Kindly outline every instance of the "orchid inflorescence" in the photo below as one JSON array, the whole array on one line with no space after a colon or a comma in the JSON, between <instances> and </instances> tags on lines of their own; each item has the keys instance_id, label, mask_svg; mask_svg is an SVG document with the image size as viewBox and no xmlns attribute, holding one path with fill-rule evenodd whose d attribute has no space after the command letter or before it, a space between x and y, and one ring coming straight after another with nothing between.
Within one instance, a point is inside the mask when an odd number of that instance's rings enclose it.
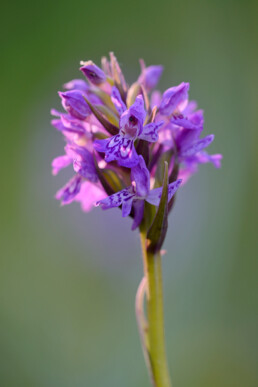
<instances>
[{"instance_id":1,"label":"orchid inflorescence","mask_svg":"<svg viewBox=\"0 0 258 387\"><path fill-rule=\"evenodd\" d=\"M56 196L63 206L74 201L80 202L83 210L88 211L95 205L107 209L115 207L121 208L123 217L131 216L133 220L132 229L139 228L142 248L144 275L136 295L136 314L144 354L151 381L155 387L171 387L165 351L161 263L161 248L166 235L168 215L173 206L176 191L198 170L199 164L211 162L216 168L220 167L222 155L218 154L210 155L205 150L215 138L213 134L201 138L204 123L203 110L197 110L196 102L188 100L189 84L184 82L168 89L162 94L158 91L154 91L164 68L159 65L146 67L141 59L141 74L131 86L127 84L114 54L110 52L110 60L102 57L102 69L91 61L81 62L81 70L87 80L75 79L63 85L66 91L59 92L65 113L52 109L52 114L58 118L52 120L53 126L64 134L65 143L65 154L54 159L51 166L54 175L67 166L73 165L74 175L68 183L57 192ZM146 295L146 301L147 319L145 315L144 299Z\"/></svg>"},{"instance_id":2,"label":"orchid inflorescence","mask_svg":"<svg viewBox=\"0 0 258 387\"><path fill-rule=\"evenodd\" d=\"M59 92L65 113L54 110L50 112L59 118L52 119L52 125L63 133L66 144L65 154L54 159L52 165L54 175L72 163L75 175L56 195L63 205L76 201L80 202L83 210L88 211L95 205L108 209L114 207L122 207L122 217L130 215L133 219L133 230L140 225L145 215L145 202L159 207L163 186L164 162L168 165L168 185L167 200L172 208L171 199L181 184L185 183L192 174L196 172L199 164L210 162L218 169L222 157L220 154L210 155L203 149L208 147L214 139L214 134L201 138L204 120L202 110L197 110L196 102L188 100L189 83L183 83L168 89L162 94L158 91L153 91L163 71L163 67L159 65L146 67L141 59L141 73L137 81L130 86L126 82L116 58L112 52L109 59L102 57L102 69L91 61L81 62L80 70L87 80L75 79L63 85L67 91Z\"/></svg>"}]
</instances>

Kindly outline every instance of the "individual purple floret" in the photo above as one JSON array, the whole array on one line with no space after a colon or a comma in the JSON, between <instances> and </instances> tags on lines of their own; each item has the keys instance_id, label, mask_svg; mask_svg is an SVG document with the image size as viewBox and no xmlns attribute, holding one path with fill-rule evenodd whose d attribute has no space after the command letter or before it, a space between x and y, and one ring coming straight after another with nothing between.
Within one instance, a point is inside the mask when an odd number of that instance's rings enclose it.
<instances>
[{"instance_id":1,"label":"individual purple floret","mask_svg":"<svg viewBox=\"0 0 258 387\"><path fill-rule=\"evenodd\" d=\"M134 143L136 139L141 139L150 142L155 142L158 138L158 131L164 122L152 123L145 125L143 125L146 115L144 107L144 103L142 95L138 95L133 105L127 110L117 88L113 86L111 98L114 104L120 117L119 125L120 129L118 134L108 139L101 140L97 140L94 142L94 146L97 151L105 153L105 160L109 162L117 159L119 165L130 168L138 164L139 157L135 150Z\"/></svg>"},{"instance_id":2,"label":"individual purple floret","mask_svg":"<svg viewBox=\"0 0 258 387\"><path fill-rule=\"evenodd\" d=\"M144 86L147 92L154 88L157 84L158 83L163 71L163 66L159 65L154 65L147 67L145 67L144 61L140 61L142 69L142 71L138 79L138 82Z\"/></svg>"},{"instance_id":3,"label":"individual purple floret","mask_svg":"<svg viewBox=\"0 0 258 387\"><path fill-rule=\"evenodd\" d=\"M137 227L141 222L143 214L144 206L144 200L155 206L158 206L161 198L162 191L162 187L157 188L150 190L150 177L149 172L142 156L139 156L139 162L137 166L131 169L131 173L132 185L104 199L97 202L96 205L99 206L99 205L105 210L110 208L122 206L122 216L125 217L129 215L132 209L132 206L135 205L137 212L133 226L133 229ZM172 197L175 193L179 187L182 181L180 179L168 185L168 201L170 201ZM139 213L141 214L139 217Z\"/></svg>"},{"instance_id":4,"label":"individual purple floret","mask_svg":"<svg viewBox=\"0 0 258 387\"><path fill-rule=\"evenodd\" d=\"M59 96L60 96L62 100L62 104L65 110L72 116L79 119L84 120L91 113L90 109L88 105L84 100L82 92L78 90L70 90L72 91L63 92L59 92Z\"/></svg>"},{"instance_id":5,"label":"individual purple floret","mask_svg":"<svg viewBox=\"0 0 258 387\"><path fill-rule=\"evenodd\" d=\"M91 61L88 61L83 63L84 64L80 69L88 80L93 84L95 85L99 85L106 81L106 76L103 70L102 70Z\"/></svg>"},{"instance_id":6,"label":"individual purple floret","mask_svg":"<svg viewBox=\"0 0 258 387\"><path fill-rule=\"evenodd\" d=\"M162 115L166 115L168 116L173 113L176 109L181 108L187 103L188 97L189 83L185 83L183 82L177 86L167 89L164 93L159 107L159 111Z\"/></svg>"}]
</instances>

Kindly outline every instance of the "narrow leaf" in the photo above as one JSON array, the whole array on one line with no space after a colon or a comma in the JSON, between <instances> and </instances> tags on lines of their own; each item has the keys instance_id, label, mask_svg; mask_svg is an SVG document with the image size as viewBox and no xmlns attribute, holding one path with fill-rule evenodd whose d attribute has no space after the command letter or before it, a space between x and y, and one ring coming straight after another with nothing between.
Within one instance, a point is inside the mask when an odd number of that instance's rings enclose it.
<instances>
[{"instance_id":1,"label":"narrow leaf","mask_svg":"<svg viewBox=\"0 0 258 387\"><path fill-rule=\"evenodd\" d=\"M100 111L109 122L117 127L119 126L119 120L118 118L107 106L103 105L95 105L95 109L96 107L98 111Z\"/></svg>"},{"instance_id":2,"label":"narrow leaf","mask_svg":"<svg viewBox=\"0 0 258 387\"><path fill-rule=\"evenodd\" d=\"M111 195L123 189L124 187L121 181L115 172L110 169L100 169L98 166L96 158L94 156L94 161L98 177L107 195Z\"/></svg>"},{"instance_id":3,"label":"narrow leaf","mask_svg":"<svg viewBox=\"0 0 258 387\"><path fill-rule=\"evenodd\" d=\"M111 68L112 74L115 81L115 84L119 90L119 91L124 102L125 102L126 98L127 86L123 74L116 58L113 52L110 52L110 56Z\"/></svg>"},{"instance_id":4,"label":"narrow leaf","mask_svg":"<svg viewBox=\"0 0 258 387\"><path fill-rule=\"evenodd\" d=\"M92 112L98 120L108 132L112 135L116 135L118 132L119 131L118 127L117 127L108 121L95 107L90 103L88 99L84 96L85 101L86 101L90 108Z\"/></svg>"},{"instance_id":5,"label":"narrow leaf","mask_svg":"<svg viewBox=\"0 0 258 387\"><path fill-rule=\"evenodd\" d=\"M128 107L132 106L135 101L136 97L141 93L141 87L139 83L136 82L132 84L128 91L127 96L126 103L127 107Z\"/></svg>"}]
</instances>

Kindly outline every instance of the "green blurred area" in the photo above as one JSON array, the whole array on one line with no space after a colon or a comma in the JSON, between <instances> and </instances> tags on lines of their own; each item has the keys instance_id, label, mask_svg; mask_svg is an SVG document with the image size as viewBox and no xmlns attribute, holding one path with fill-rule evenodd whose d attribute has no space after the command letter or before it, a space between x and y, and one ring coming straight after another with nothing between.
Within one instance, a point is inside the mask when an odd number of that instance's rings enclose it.
<instances>
[{"instance_id":1,"label":"green blurred area","mask_svg":"<svg viewBox=\"0 0 258 387\"><path fill-rule=\"evenodd\" d=\"M164 259L165 312L167 348L174 387L258 387L257 347L258 305L257 268L257 119L257 37L257 1L135 1L126 2L118 1L15 1L2 4L1 25L1 190L0 353L0 386L7 387L149 386L134 316L134 296L143 271L138 236L130 230L131 222L121 218L119 211L101 212L99 208L85 215L76 204L61 209L53 198L55 191L63 185L67 176L52 177L50 165L53 158L62 153L63 141L50 125L50 107L60 108L57 93L64 82L80 76L78 61L91 59L99 64L100 57L114 51L130 83L139 75L138 58L144 58L147 64L164 64L165 70L160 85L161 91L184 80L191 83L190 95L205 111L205 134L214 133L216 137L210 151L224 153L223 168L218 171L209 165L201 167L198 175L194 176L178 195L165 246L168 252Z\"/></svg>"}]
</instances>

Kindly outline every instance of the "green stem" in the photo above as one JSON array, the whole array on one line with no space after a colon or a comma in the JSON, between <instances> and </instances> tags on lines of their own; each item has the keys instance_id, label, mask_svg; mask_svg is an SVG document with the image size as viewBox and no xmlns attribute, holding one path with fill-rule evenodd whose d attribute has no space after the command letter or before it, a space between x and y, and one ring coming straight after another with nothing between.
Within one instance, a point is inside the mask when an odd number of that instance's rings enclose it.
<instances>
[{"instance_id":1,"label":"green stem","mask_svg":"<svg viewBox=\"0 0 258 387\"><path fill-rule=\"evenodd\" d=\"M148 345L149 355L153 377L155 387L171 387L171 383L167 363L165 347L164 327L163 304L162 277L162 271L161 256L160 252L154 254L147 251L146 230L142 226L140 232L144 266L144 272L147 283L146 299L147 303L148 336Z\"/></svg>"}]
</instances>

